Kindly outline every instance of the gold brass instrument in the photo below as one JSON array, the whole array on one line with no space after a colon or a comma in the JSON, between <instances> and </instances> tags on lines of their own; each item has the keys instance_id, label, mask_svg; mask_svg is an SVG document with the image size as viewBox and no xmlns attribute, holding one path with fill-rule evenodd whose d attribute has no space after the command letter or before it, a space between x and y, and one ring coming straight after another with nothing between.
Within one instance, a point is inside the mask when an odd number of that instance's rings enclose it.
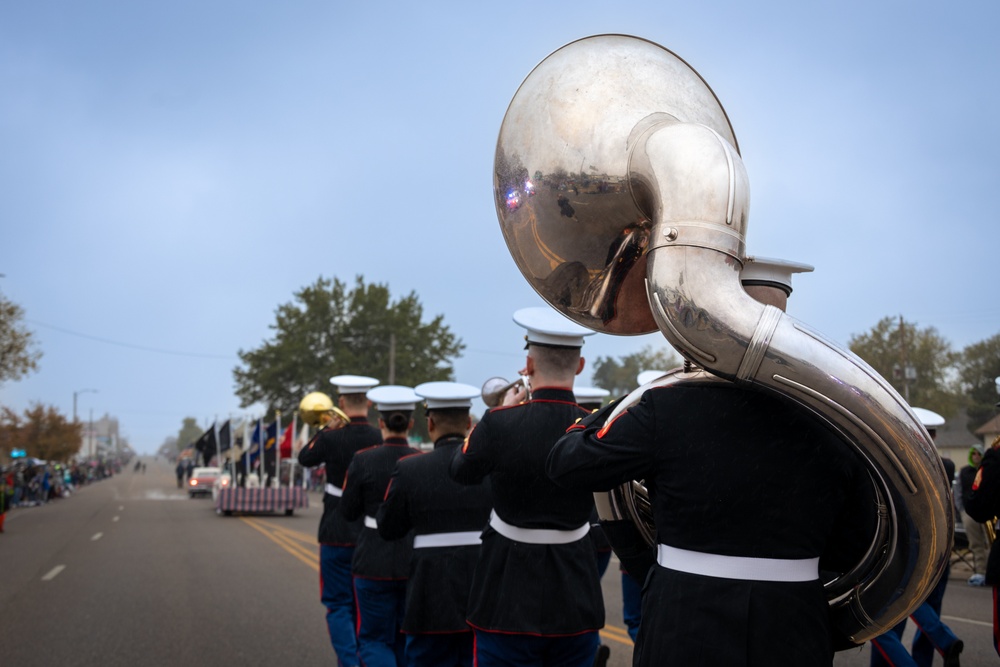
<instances>
[{"instance_id":1,"label":"gold brass instrument","mask_svg":"<svg viewBox=\"0 0 1000 667\"><path fill-rule=\"evenodd\" d=\"M299 410L300 418L306 423L314 427L335 429L340 428L350 422L349 416L333 404L332 399L327 395L321 392L313 392L306 395L300 403ZM333 419L328 424L323 420L324 415L330 415Z\"/></svg>"},{"instance_id":2,"label":"gold brass instrument","mask_svg":"<svg viewBox=\"0 0 1000 667\"><path fill-rule=\"evenodd\" d=\"M505 379L501 377L492 377L485 381L482 387L481 393L482 399L487 406L492 409L501 405L505 396L510 389L515 388L527 387L527 378L520 376L516 380L509 382Z\"/></svg>"},{"instance_id":3,"label":"gold brass instrument","mask_svg":"<svg viewBox=\"0 0 1000 667\"><path fill-rule=\"evenodd\" d=\"M861 359L776 308L755 302L743 289L738 278L745 259L750 183L727 114L703 78L677 55L652 42L623 35L602 35L574 41L549 55L526 78L511 101L498 135L494 167L494 194L500 226L510 252L526 280L552 306L577 323L603 333L630 335L659 331L697 371L676 371L654 382L724 380L757 387L787 397L825 421L857 450L875 484L872 512L878 515L877 535L861 563L825 586L834 624L841 637L858 644L885 632L915 609L932 590L948 562L954 527L947 476L930 436L901 396ZM634 521L650 542L656 536L643 486L636 481L596 498L603 521ZM536 186L536 194L517 207L506 206L506 194L529 178ZM639 389L621 403L611 417L638 401ZM567 202L576 213L567 216Z\"/></svg>"}]
</instances>

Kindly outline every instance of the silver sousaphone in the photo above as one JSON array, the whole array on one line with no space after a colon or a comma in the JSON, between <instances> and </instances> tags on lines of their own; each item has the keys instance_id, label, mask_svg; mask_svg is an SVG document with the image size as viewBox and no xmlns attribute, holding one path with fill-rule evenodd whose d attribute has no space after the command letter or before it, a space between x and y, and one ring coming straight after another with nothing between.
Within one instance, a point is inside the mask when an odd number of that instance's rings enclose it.
<instances>
[{"instance_id":1,"label":"silver sousaphone","mask_svg":"<svg viewBox=\"0 0 1000 667\"><path fill-rule=\"evenodd\" d=\"M494 183L498 218L510 252L528 282L548 303L578 323L604 333L630 335L660 331L684 358L706 371L676 371L654 383L726 380L755 385L788 397L826 421L860 452L876 485L871 511L878 514L878 533L866 556L853 570L825 584L839 634L857 644L885 632L915 609L932 590L949 560L953 531L949 484L932 440L902 398L865 362L779 310L751 299L740 285L749 205L748 179L730 121L712 90L685 61L657 44L630 36L602 35L575 41L552 53L529 74L516 93L502 123L495 156ZM656 537L643 486L636 481L596 499L603 521L633 520L650 543ZM638 389L616 409L624 410L642 395Z\"/></svg>"}]
</instances>

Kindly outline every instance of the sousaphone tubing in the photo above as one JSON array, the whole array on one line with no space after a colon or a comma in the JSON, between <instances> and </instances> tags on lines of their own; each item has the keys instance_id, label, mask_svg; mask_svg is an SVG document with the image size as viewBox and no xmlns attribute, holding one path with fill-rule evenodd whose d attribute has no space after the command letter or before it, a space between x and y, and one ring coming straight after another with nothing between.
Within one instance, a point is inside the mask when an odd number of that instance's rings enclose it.
<instances>
[{"instance_id":1,"label":"sousaphone tubing","mask_svg":"<svg viewBox=\"0 0 1000 667\"><path fill-rule=\"evenodd\" d=\"M580 324L608 334L635 335L659 330L687 361L704 371L676 371L655 383L726 380L780 394L820 417L853 446L866 464L876 489L871 506L879 527L867 554L852 570L825 583L836 626L843 640L859 644L890 629L926 599L949 561L953 530L949 485L939 456L926 430L896 391L858 357L776 308L754 301L742 288L739 278L745 257L750 185L729 119L711 88L684 60L655 43L626 35L600 35L573 42L552 53L528 75L511 102L498 137L494 173L495 200L502 232L515 262L533 288L553 307ZM604 522L631 520L648 543L656 539L642 485L638 481L596 498ZM628 409L648 386L635 391L616 410Z\"/></svg>"}]
</instances>

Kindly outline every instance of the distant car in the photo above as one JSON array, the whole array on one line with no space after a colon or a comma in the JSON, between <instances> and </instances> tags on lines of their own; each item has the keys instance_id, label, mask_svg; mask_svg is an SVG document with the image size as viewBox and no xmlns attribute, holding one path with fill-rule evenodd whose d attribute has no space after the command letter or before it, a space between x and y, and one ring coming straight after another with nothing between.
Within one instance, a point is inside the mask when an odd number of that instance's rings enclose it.
<instances>
[{"instance_id":1,"label":"distant car","mask_svg":"<svg viewBox=\"0 0 1000 667\"><path fill-rule=\"evenodd\" d=\"M212 495L214 485L220 474L220 468L216 467L196 467L192 472L191 476L188 482L188 488L189 496L193 498L198 495Z\"/></svg>"},{"instance_id":2,"label":"distant car","mask_svg":"<svg viewBox=\"0 0 1000 667\"><path fill-rule=\"evenodd\" d=\"M508 210L516 210L520 207L521 203L521 194L519 190L514 190L507 194L506 206Z\"/></svg>"}]
</instances>

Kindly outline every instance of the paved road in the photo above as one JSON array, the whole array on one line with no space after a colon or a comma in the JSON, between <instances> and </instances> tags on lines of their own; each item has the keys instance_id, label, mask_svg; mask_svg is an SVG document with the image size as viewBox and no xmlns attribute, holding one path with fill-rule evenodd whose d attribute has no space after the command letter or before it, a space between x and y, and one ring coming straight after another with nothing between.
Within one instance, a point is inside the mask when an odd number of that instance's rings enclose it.
<instances>
[{"instance_id":1,"label":"paved road","mask_svg":"<svg viewBox=\"0 0 1000 667\"><path fill-rule=\"evenodd\" d=\"M321 512L318 495L311 498L311 507L292 516L222 517L215 514L210 499L191 499L178 487L171 466L148 457L146 474L129 471L83 488L70 498L56 500L44 506L11 510L0 545L0 663L22 667L142 665L148 667L219 665L333 664L319 593L315 534ZM604 642L612 647L611 667L624 667L631 663L631 644L621 623L620 587L615 563L605 579L609 610Z\"/></svg>"},{"instance_id":2,"label":"paved road","mask_svg":"<svg viewBox=\"0 0 1000 667\"><path fill-rule=\"evenodd\" d=\"M215 514L210 499L190 499L177 487L171 466L148 458L146 474L130 472L86 487L70 498L55 501L43 507L18 509L8 513L7 532L0 537L0 641L3 663L23 667L59 665L215 665L332 664L318 592L315 533L320 514L319 495L311 497L311 507L292 516L222 517ZM991 646L990 589L967 587L968 568L960 563L954 567L944 605L944 619L966 643L962 665L994 665L999 661ZM610 667L630 666L632 649L622 622L620 581L614 560L603 580L608 621L601 640L611 648ZM835 667L859 667L869 664L869 648L837 654Z\"/></svg>"}]
</instances>

